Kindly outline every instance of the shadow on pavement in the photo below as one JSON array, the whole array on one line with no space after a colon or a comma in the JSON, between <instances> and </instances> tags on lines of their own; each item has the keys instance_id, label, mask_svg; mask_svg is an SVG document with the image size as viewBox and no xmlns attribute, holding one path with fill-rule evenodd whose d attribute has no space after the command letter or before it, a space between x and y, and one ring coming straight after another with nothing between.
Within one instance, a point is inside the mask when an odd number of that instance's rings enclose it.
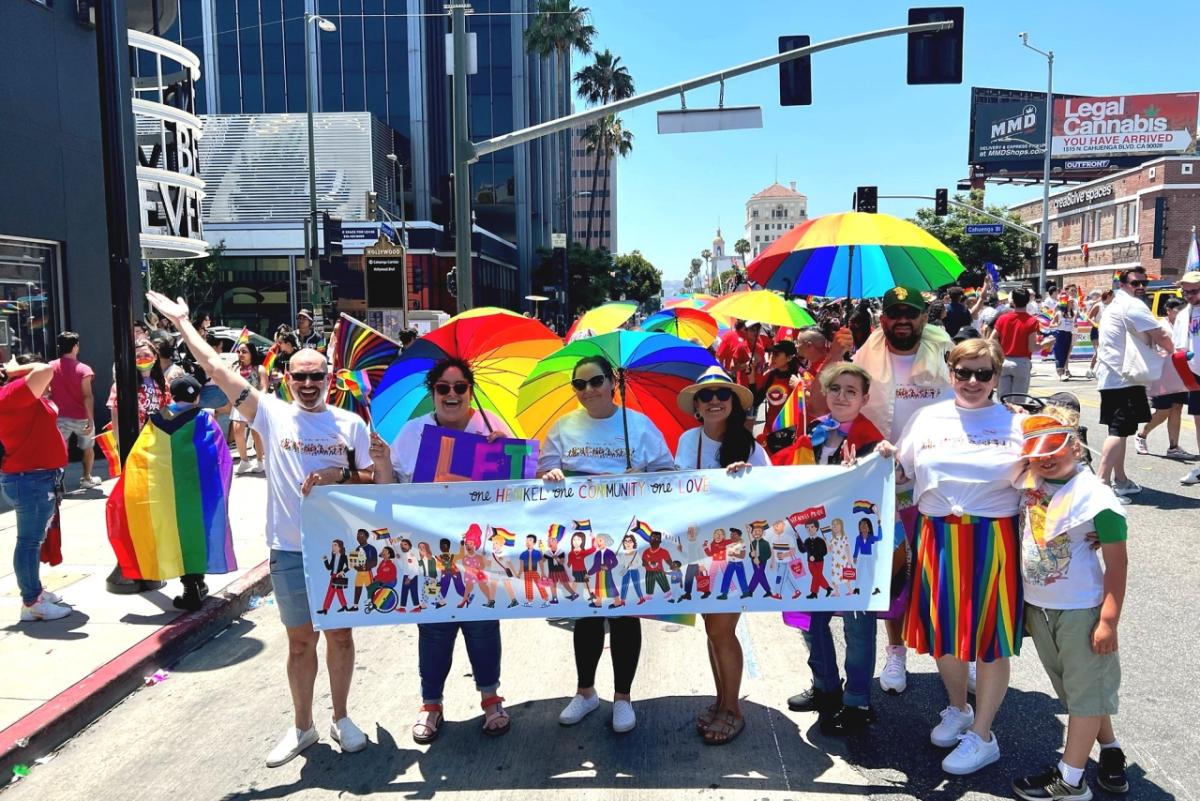
<instances>
[{"instance_id":1,"label":"shadow on pavement","mask_svg":"<svg viewBox=\"0 0 1200 801\"><path fill-rule=\"evenodd\" d=\"M71 615L57 620L32 622L20 622L4 627L4 631L20 633L34 639L67 641L84 639L89 636L87 632L82 630L86 625L90 618L87 614L74 609Z\"/></svg>"},{"instance_id":2,"label":"shadow on pavement","mask_svg":"<svg viewBox=\"0 0 1200 801\"><path fill-rule=\"evenodd\" d=\"M247 661L259 655L265 648L263 641L251 635L257 627L255 623L245 618L239 618L214 637L213 642L222 643L219 660L199 658L206 653L203 648L178 661L171 669L173 673L199 673L207 671L221 669Z\"/></svg>"},{"instance_id":3,"label":"shadow on pavement","mask_svg":"<svg viewBox=\"0 0 1200 801\"><path fill-rule=\"evenodd\" d=\"M434 799L439 792L486 792L495 790L630 791L640 788L761 792L768 795L817 790L833 794L867 795L891 789L815 780L835 764L829 756L803 740L795 723L777 710L753 703L742 703L748 726L739 739L723 747L706 747L694 731L694 715L711 701L705 698L674 696L635 702L641 727L626 735L616 735L608 728L611 709L607 703L575 727L560 727L555 720L566 699L537 700L509 708L514 722L509 735L492 740L481 734L482 717L444 722L440 738L425 750L412 743L406 730L398 737L383 726L366 727L371 743L363 753L343 755L324 738L297 759L305 760L298 781L273 787L252 787L224 796L225 801L283 798L306 789L319 788L356 795L399 793L414 799Z\"/></svg>"},{"instance_id":4,"label":"shadow on pavement","mask_svg":"<svg viewBox=\"0 0 1200 801\"><path fill-rule=\"evenodd\" d=\"M1186 487L1178 484L1180 492L1165 492L1143 486L1142 492L1130 497L1131 505L1144 506L1166 511L1180 509L1187 509L1192 510L1200 508L1200 498L1185 493L1194 491L1194 487Z\"/></svg>"}]
</instances>

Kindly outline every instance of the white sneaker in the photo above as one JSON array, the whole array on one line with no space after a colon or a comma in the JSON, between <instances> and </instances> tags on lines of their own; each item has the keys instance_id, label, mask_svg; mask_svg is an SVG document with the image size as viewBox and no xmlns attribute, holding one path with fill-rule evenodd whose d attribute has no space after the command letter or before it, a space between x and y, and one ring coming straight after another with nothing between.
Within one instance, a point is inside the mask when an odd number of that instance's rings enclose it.
<instances>
[{"instance_id":1,"label":"white sneaker","mask_svg":"<svg viewBox=\"0 0 1200 801\"><path fill-rule=\"evenodd\" d=\"M1115 494L1119 496L1128 496L1137 494L1142 491L1142 487L1130 479L1122 481L1114 481L1112 484L1112 489Z\"/></svg>"},{"instance_id":2,"label":"white sneaker","mask_svg":"<svg viewBox=\"0 0 1200 801\"><path fill-rule=\"evenodd\" d=\"M599 706L599 699L598 694L593 694L590 698L577 693L571 701L560 713L558 720L563 725L575 725Z\"/></svg>"},{"instance_id":3,"label":"white sneaker","mask_svg":"<svg viewBox=\"0 0 1200 801\"><path fill-rule=\"evenodd\" d=\"M61 596L49 590L43 589L41 596L42 600L47 601L53 604L69 606L63 602Z\"/></svg>"},{"instance_id":4,"label":"white sneaker","mask_svg":"<svg viewBox=\"0 0 1200 801\"><path fill-rule=\"evenodd\" d=\"M931 731L930 740L935 746L944 747L952 747L958 744L960 735L967 731L974 722L974 712L971 705L967 704L965 712L952 705L948 706L940 712L941 722Z\"/></svg>"},{"instance_id":5,"label":"white sneaker","mask_svg":"<svg viewBox=\"0 0 1200 801\"><path fill-rule=\"evenodd\" d=\"M1135 450L1137 454L1144 455L1148 455L1149 453L1147 441L1145 437L1138 435L1134 435L1135 445Z\"/></svg>"},{"instance_id":6,"label":"white sneaker","mask_svg":"<svg viewBox=\"0 0 1200 801\"><path fill-rule=\"evenodd\" d=\"M1178 446L1172 446L1167 449L1164 455L1168 458L1184 460L1190 460L1195 456Z\"/></svg>"},{"instance_id":7,"label":"white sneaker","mask_svg":"<svg viewBox=\"0 0 1200 801\"><path fill-rule=\"evenodd\" d=\"M254 459L252 463L250 472L258 474L264 472L264 467L262 461L258 459Z\"/></svg>"},{"instance_id":8,"label":"white sneaker","mask_svg":"<svg viewBox=\"0 0 1200 801\"><path fill-rule=\"evenodd\" d=\"M1200 467L1192 469L1184 478L1180 479L1180 484L1190 486L1200 484Z\"/></svg>"},{"instance_id":9,"label":"white sneaker","mask_svg":"<svg viewBox=\"0 0 1200 801\"><path fill-rule=\"evenodd\" d=\"M21 605L20 622L28 622L61 619L71 614L71 608L59 605L48 597L48 593L44 591L32 605ZM57 597L50 593L54 597L57 601Z\"/></svg>"},{"instance_id":10,"label":"white sneaker","mask_svg":"<svg viewBox=\"0 0 1200 801\"><path fill-rule=\"evenodd\" d=\"M300 754L303 750L319 741L319 735L314 725L303 731L290 726L285 733L267 756L266 763L267 767L277 767L286 763Z\"/></svg>"},{"instance_id":11,"label":"white sneaker","mask_svg":"<svg viewBox=\"0 0 1200 801\"><path fill-rule=\"evenodd\" d=\"M333 741L339 744L343 753L350 753L362 750L368 745L366 736L349 717L345 717L332 723L330 729L330 736Z\"/></svg>"},{"instance_id":12,"label":"white sneaker","mask_svg":"<svg viewBox=\"0 0 1200 801\"><path fill-rule=\"evenodd\" d=\"M238 475L244 475L253 472L252 463L248 460L240 460L235 469L235 473Z\"/></svg>"},{"instance_id":13,"label":"white sneaker","mask_svg":"<svg viewBox=\"0 0 1200 801\"><path fill-rule=\"evenodd\" d=\"M955 775L967 775L975 772L996 761L1001 757L997 739L992 732L990 742L984 742L975 732L968 730L960 739L956 748L942 760L942 767L945 772Z\"/></svg>"},{"instance_id":14,"label":"white sneaker","mask_svg":"<svg viewBox=\"0 0 1200 801\"><path fill-rule=\"evenodd\" d=\"M100 477L94 476L82 477L79 485L80 489L89 489L98 487L102 485L103 481Z\"/></svg>"},{"instance_id":15,"label":"white sneaker","mask_svg":"<svg viewBox=\"0 0 1200 801\"><path fill-rule=\"evenodd\" d=\"M612 713L612 727L614 732L619 733L626 733L634 729L636 725L636 716L631 702L627 700L618 700L614 701Z\"/></svg>"},{"instance_id":16,"label":"white sneaker","mask_svg":"<svg viewBox=\"0 0 1200 801\"><path fill-rule=\"evenodd\" d=\"M968 663L967 689L970 694L975 694L976 690L977 670L976 663L973 661Z\"/></svg>"},{"instance_id":17,"label":"white sneaker","mask_svg":"<svg viewBox=\"0 0 1200 801\"><path fill-rule=\"evenodd\" d=\"M880 674L879 681L881 687L884 691L895 694L904 692L907 685L906 662L907 649L903 646L889 646L886 647L886 658L885 665Z\"/></svg>"}]
</instances>

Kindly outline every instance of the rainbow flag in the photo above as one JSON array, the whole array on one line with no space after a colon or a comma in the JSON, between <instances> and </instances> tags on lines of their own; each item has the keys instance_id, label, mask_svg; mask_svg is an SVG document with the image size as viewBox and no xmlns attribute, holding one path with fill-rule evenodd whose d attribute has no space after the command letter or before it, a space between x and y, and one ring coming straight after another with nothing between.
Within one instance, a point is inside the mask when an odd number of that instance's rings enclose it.
<instances>
[{"instance_id":1,"label":"rainbow flag","mask_svg":"<svg viewBox=\"0 0 1200 801\"><path fill-rule=\"evenodd\" d=\"M262 364L269 377L272 372L283 372L278 363L280 355L277 344L271 347L266 353ZM279 384L275 391L277 396L283 400L290 403L293 399L290 389L285 380L281 379Z\"/></svg>"},{"instance_id":2,"label":"rainbow flag","mask_svg":"<svg viewBox=\"0 0 1200 801\"><path fill-rule=\"evenodd\" d=\"M503 543L505 547L515 547L517 538L514 533L503 528L497 527L491 527L492 535L493 539L497 535L501 536Z\"/></svg>"},{"instance_id":3,"label":"rainbow flag","mask_svg":"<svg viewBox=\"0 0 1200 801\"><path fill-rule=\"evenodd\" d=\"M400 345L354 317L342 313L335 326L328 349L332 369L337 379L330 384L329 401L332 405L355 412L370 424L369 399L373 387L379 383L387 369L400 355Z\"/></svg>"},{"instance_id":4,"label":"rainbow flag","mask_svg":"<svg viewBox=\"0 0 1200 801\"><path fill-rule=\"evenodd\" d=\"M853 513L873 514L877 514L877 510L876 506L873 502L866 500L856 500L853 505Z\"/></svg>"},{"instance_id":5,"label":"rainbow flag","mask_svg":"<svg viewBox=\"0 0 1200 801\"><path fill-rule=\"evenodd\" d=\"M109 478L118 477L122 471L120 456L115 434L110 423L96 438L96 443L100 448L108 466Z\"/></svg>"},{"instance_id":6,"label":"rainbow flag","mask_svg":"<svg viewBox=\"0 0 1200 801\"><path fill-rule=\"evenodd\" d=\"M803 383L799 383L788 396L775 419L771 430L776 431L788 428L794 428L798 434L803 434L806 430L807 426L805 406L804 387Z\"/></svg>"},{"instance_id":7,"label":"rainbow flag","mask_svg":"<svg viewBox=\"0 0 1200 801\"><path fill-rule=\"evenodd\" d=\"M653 530L649 524L635 517L631 522L626 533L631 533L636 535L644 541L648 543Z\"/></svg>"},{"instance_id":8,"label":"rainbow flag","mask_svg":"<svg viewBox=\"0 0 1200 801\"><path fill-rule=\"evenodd\" d=\"M209 411L194 409L169 420L157 413L150 417L134 445L121 476L106 504L108 536L123 574L130 579L165 580L186 574L227 573L237 569L228 514L233 461L221 430Z\"/></svg>"},{"instance_id":9,"label":"rainbow flag","mask_svg":"<svg viewBox=\"0 0 1200 801\"><path fill-rule=\"evenodd\" d=\"M560 541L566 536L567 531L566 527L560 524L550 524L547 535L549 540Z\"/></svg>"},{"instance_id":10,"label":"rainbow flag","mask_svg":"<svg viewBox=\"0 0 1200 801\"><path fill-rule=\"evenodd\" d=\"M235 344L235 348L239 346L250 342L250 331L245 325L239 334Z\"/></svg>"},{"instance_id":11,"label":"rainbow flag","mask_svg":"<svg viewBox=\"0 0 1200 801\"><path fill-rule=\"evenodd\" d=\"M390 530L386 527L385 527L372 530L372 534L374 535L375 539L380 540L388 539L390 536Z\"/></svg>"}]
</instances>

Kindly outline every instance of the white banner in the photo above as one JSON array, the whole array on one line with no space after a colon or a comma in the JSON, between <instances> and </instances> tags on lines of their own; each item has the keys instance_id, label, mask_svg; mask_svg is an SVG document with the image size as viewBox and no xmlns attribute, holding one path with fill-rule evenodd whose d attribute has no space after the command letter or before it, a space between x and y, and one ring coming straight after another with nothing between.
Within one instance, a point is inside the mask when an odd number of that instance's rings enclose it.
<instances>
[{"instance_id":1,"label":"white banner","mask_svg":"<svg viewBox=\"0 0 1200 801\"><path fill-rule=\"evenodd\" d=\"M889 604L895 517L893 461L872 456L853 467L759 467L736 476L713 470L576 478L552 485L538 480L319 487L304 501L302 535L308 596L316 629L404 623L601 615L677 616L688 613L759 611L885 610Z\"/></svg>"}]
</instances>

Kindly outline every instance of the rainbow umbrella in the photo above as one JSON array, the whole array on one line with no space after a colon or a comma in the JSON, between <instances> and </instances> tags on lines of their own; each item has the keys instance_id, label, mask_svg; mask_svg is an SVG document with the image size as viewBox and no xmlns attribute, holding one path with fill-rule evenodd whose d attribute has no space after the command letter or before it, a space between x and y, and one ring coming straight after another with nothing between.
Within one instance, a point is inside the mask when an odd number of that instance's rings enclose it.
<instances>
[{"instance_id":1,"label":"rainbow umbrella","mask_svg":"<svg viewBox=\"0 0 1200 801\"><path fill-rule=\"evenodd\" d=\"M501 418L516 437L521 435L516 413L517 395L520 384L540 360L562 346L562 340L539 321L518 315L495 313L487 315L461 317L417 339L387 370L376 384L370 401L376 430L386 441L392 442L406 422L434 410L432 399L424 383L429 369L439 360L449 357L464 359L471 366L475 380L473 396L477 405Z\"/></svg>"},{"instance_id":2,"label":"rainbow umbrella","mask_svg":"<svg viewBox=\"0 0 1200 801\"><path fill-rule=\"evenodd\" d=\"M754 321L791 328L800 328L817 324L814 318L801 306L770 290L761 289L737 292L723 297L712 304L708 310L711 315Z\"/></svg>"},{"instance_id":3,"label":"rainbow umbrella","mask_svg":"<svg viewBox=\"0 0 1200 801\"><path fill-rule=\"evenodd\" d=\"M462 319L469 319L475 317L481 317L495 315L505 315L515 317L524 317L519 313L505 308L489 306L482 306L473 308L455 315L448 320L447 324L455 322Z\"/></svg>"},{"instance_id":4,"label":"rainbow umbrella","mask_svg":"<svg viewBox=\"0 0 1200 801\"><path fill-rule=\"evenodd\" d=\"M371 387L381 380L387 370L400 354L399 344L357 319L342 313L336 323L327 349L334 378L330 385L328 400L330 404L355 412L370 423L372 413L368 410Z\"/></svg>"},{"instance_id":5,"label":"rainbow umbrella","mask_svg":"<svg viewBox=\"0 0 1200 801\"><path fill-rule=\"evenodd\" d=\"M565 339L569 342L576 331L590 330L595 334L602 334L615 331L633 316L639 306L635 301L617 301L603 304L587 311L571 326Z\"/></svg>"},{"instance_id":6,"label":"rainbow umbrella","mask_svg":"<svg viewBox=\"0 0 1200 801\"><path fill-rule=\"evenodd\" d=\"M715 340L720 327L716 319L706 312L686 307L677 307L660 311L647 318L642 324L642 331L656 331L671 334L685 340L694 341L703 345L711 344Z\"/></svg>"},{"instance_id":7,"label":"rainbow umbrella","mask_svg":"<svg viewBox=\"0 0 1200 801\"><path fill-rule=\"evenodd\" d=\"M698 309L704 309L706 304L717 299L717 296L704 293L689 293L684 295L673 296L664 300L662 304L664 309L674 308L680 306Z\"/></svg>"},{"instance_id":8,"label":"rainbow umbrella","mask_svg":"<svg viewBox=\"0 0 1200 801\"><path fill-rule=\"evenodd\" d=\"M676 400L679 392L717 362L706 349L668 334L656 332L616 331L572 342L541 360L520 386L517 404L517 416L527 436L544 440L555 421L579 406L570 382L576 363L585 356L603 356L615 367L623 414L626 407L645 413L662 434L673 451L682 432L696 424L693 416L679 409ZM631 462L627 444L627 463Z\"/></svg>"},{"instance_id":9,"label":"rainbow umbrella","mask_svg":"<svg viewBox=\"0 0 1200 801\"><path fill-rule=\"evenodd\" d=\"M848 212L817 217L802 223L782 236L748 265L747 272L750 279L765 288L800 295L861 298L880 297L890 288L901 286L923 290L934 290L954 282L965 269L957 256L944 244L914 224L885 214Z\"/></svg>"}]
</instances>

